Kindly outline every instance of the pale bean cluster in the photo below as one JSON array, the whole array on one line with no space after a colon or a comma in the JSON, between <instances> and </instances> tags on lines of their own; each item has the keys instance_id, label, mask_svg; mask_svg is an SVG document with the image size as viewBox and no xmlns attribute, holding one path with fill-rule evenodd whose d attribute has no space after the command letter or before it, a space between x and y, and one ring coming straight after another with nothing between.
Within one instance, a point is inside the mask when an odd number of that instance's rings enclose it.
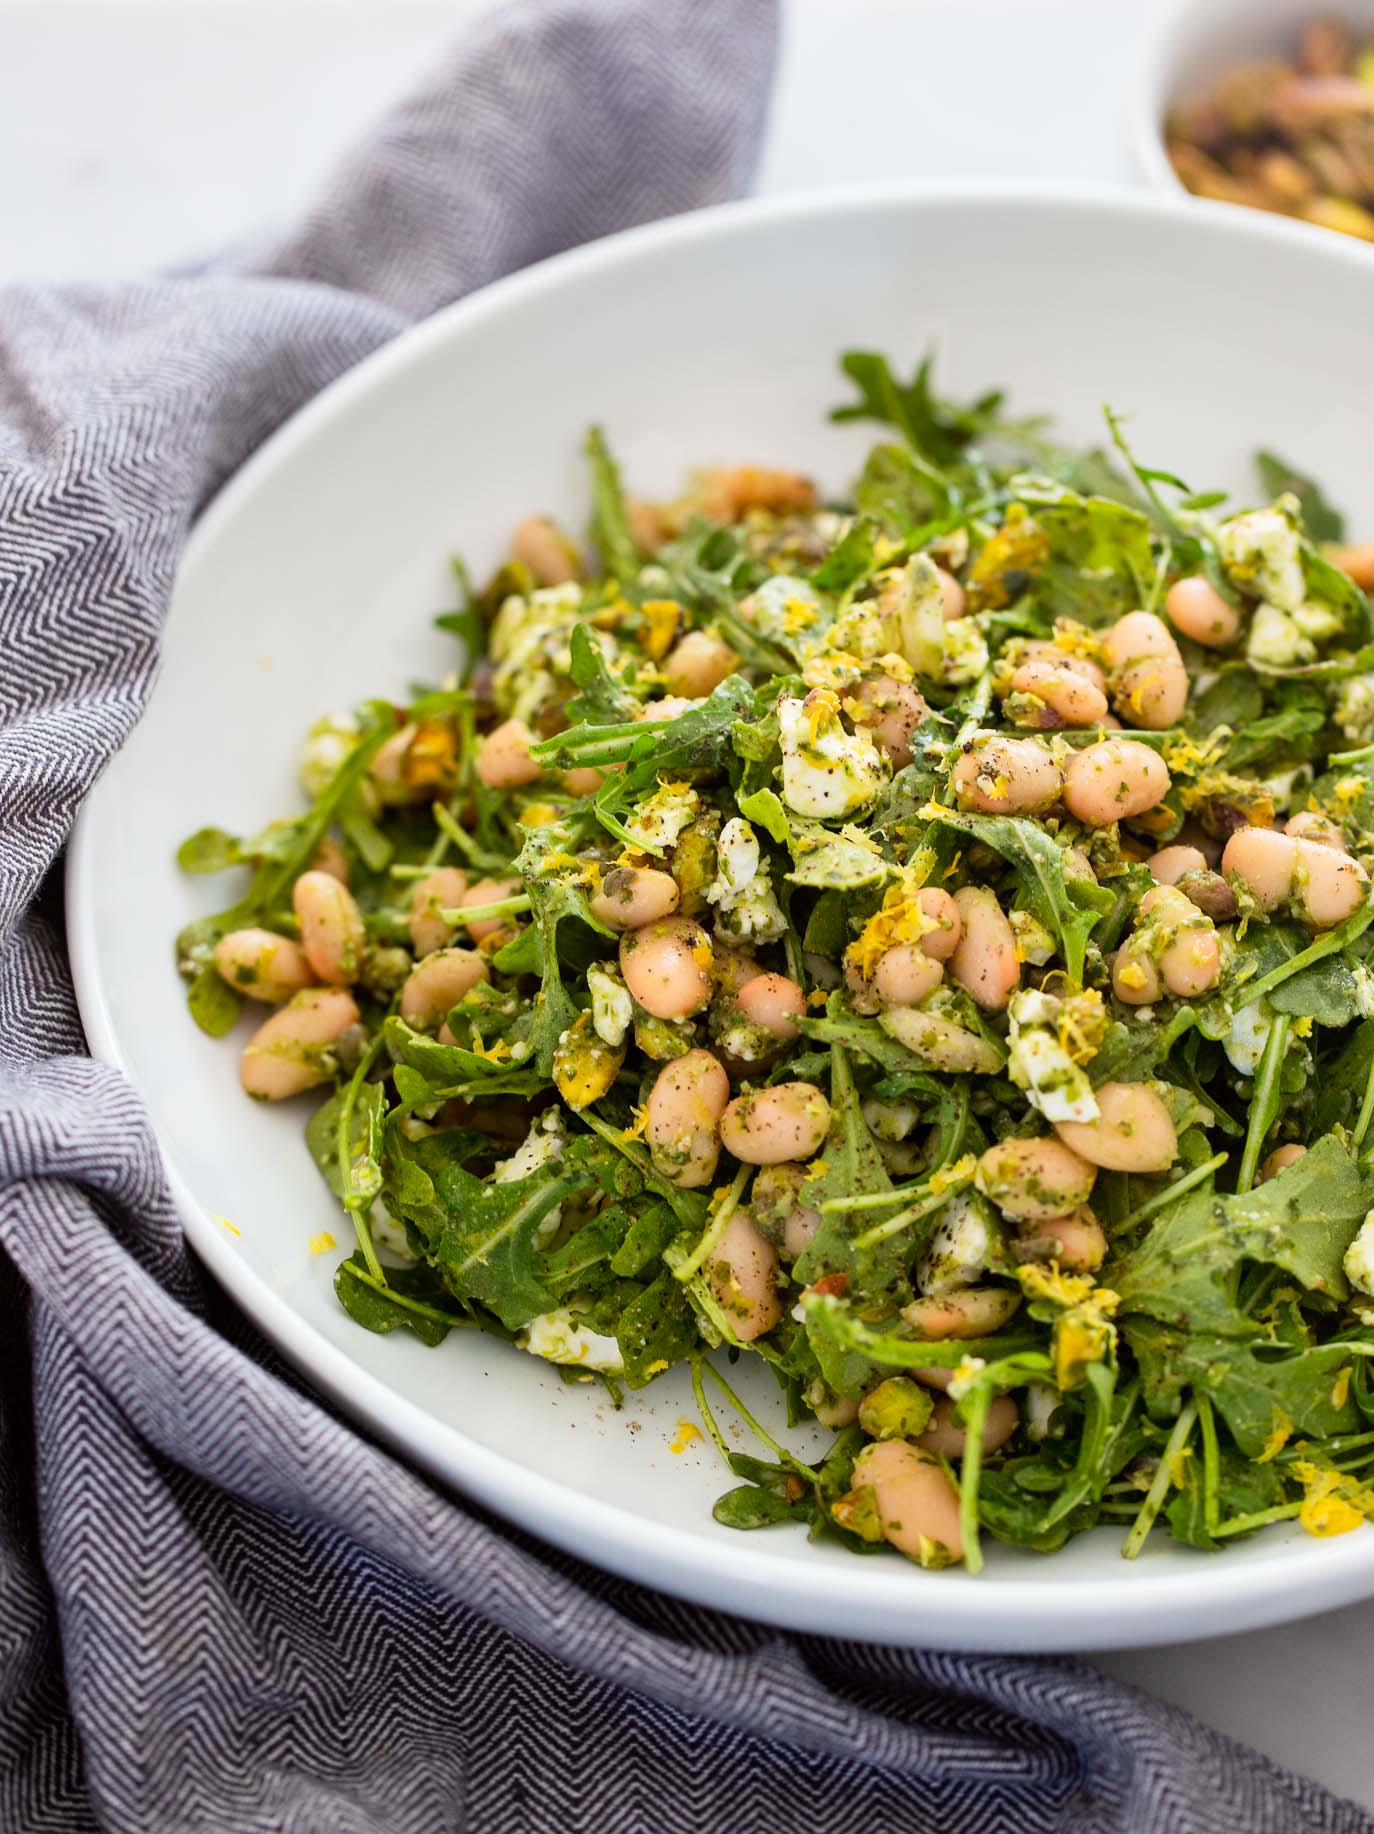
<instances>
[{"instance_id":1,"label":"pale bean cluster","mask_svg":"<svg viewBox=\"0 0 1374 1834\"><path fill-rule=\"evenodd\" d=\"M1271 913L1291 903L1299 918L1316 932L1332 929L1354 914L1368 897L1369 873L1346 850L1338 830L1323 817L1304 814L1293 817L1282 831L1251 827L1240 828L1229 838L1221 859L1222 874L1243 888L1259 912Z\"/></svg>"},{"instance_id":2,"label":"pale bean cluster","mask_svg":"<svg viewBox=\"0 0 1374 1834\"><path fill-rule=\"evenodd\" d=\"M1134 933L1115 956L1112 968L1112 991L1127 1005L1146 1005L1158 1000L1166 992L1180 998L1199 997L1217 984L1221 973L1221 944L1212 920L1175 884L1161 883L1145 894L1137 908Z\"/></svg>"}]
</instances>

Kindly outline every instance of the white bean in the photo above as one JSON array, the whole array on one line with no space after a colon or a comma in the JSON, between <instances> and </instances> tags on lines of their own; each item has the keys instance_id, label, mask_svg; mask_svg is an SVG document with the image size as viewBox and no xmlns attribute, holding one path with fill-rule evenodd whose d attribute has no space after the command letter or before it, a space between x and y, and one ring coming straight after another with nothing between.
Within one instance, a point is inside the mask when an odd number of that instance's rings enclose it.
<instances>
[{"instance_id":1,"label":"white bean","mask_svg":"<svg viewBox=\"0 0 1374 1834\"><path fill-rule=\"evenodd\" d=\"M709 1003L712 992L713 948L704 930L692 919L670 915L623 935L618 953L622 975L633 998L652 1016L663 1019L688 1018Z\"/></svg>"},{"instance_id":2,"label":"white bean","mask_svg":"<svg viewBox=\"0 0 1374 1834\"><path fill-rule=\"evenodd\" d=\"M962 929L959 942L949 960L949 971L980 1007L988 1011L1002 1011L1020 982L1021 966L1017 951L1015 934L994 893L985 887L967 886L956 892L954 900L960 916Z\"/></svg>"},{"instance_id":3,"label":"white bean","mask_svg":"<svg viewBox=\"0 0 1374 1834\"><path fill-rule=\"evenodd\" d=\"M408 926L416 956L424 957L445 946L453 937L455 929L438 914L443 910L457 906L468 890L468 875L459 868L447 867L437 869L414 883L409 901Z\"/></svg>"},{"instance_id":4,"label":"white bean","mask_svg":"<svg viewBox=\"0 0 1374 1834\"><path fill-rule=\"evenodd\" d=\"M1038 741L983 734L969 741L954 764L951 779L959 805L989 814L1026 815L1046 813L1059 799L1064 785L1063 775L1051 752Z\"/></svg>"},{"instance_id":5,"label":"white bean","mask_svg":"<svg viewBox=\"0 0 1374 1834\"><path fill-rule=\"evenodd\" d=\"M582 797L594 794L601 786L605 780L605 774L595 766L573 767L562 773L562 782L565 789L574 797Z\"/></svg>"},{"instance_id":6,"label":"white bean","mask_svg":"<svg viewBox=\"0 0 1374 1834\"><path fill-rule=\"evenodd\" d=\"M712 1182L720 1152L719 1121L729 1099L729 1080L724 1068L711 1052L696 1047L664 1065L651 1089L646 1106L645 1134L656 1171L672 1183L683 1188L699 1188Z\"/></svg>"},{"instance_id":7,"label":"white bean","mask_svg":"<svg viewBox=\"0 0 1374 1834\"><path fill-rule=\"evenodd\" d=\"M329 873L311 869L299 876L293 889L293 907L300 927L302 948L313 972L321 981L334 985L345 985L357 980L361 970L365 940L364 920L349 890Z\"/></svg>"},{"instance_id":8,"label":"white bean","mask_svg":"<svg viewBox=\"0 0 1374 1834\"><path fill-rule=\"evenodd\" d=\"M488 788L514 788L532 782L541 775L541 767L531 756L530 749L534 735L522 720L511 718L483 737L474 765L478 776Z\"/></svg>"},{"instance_id":9,"label":"white bean","mask_svg":"<svg viewBox=\"0 0 1374 1834\"><path fill-rule=\"evenodd\" d=\"M214 948L214 966L229 986L249 999L273 1005L283 1004L297 993L313 984L314 976L305 952L293 940L261 928L248 928L228 933L219 939Z\"/></svg>"},{"instance_id":10,"label":"white bean","mask_svg":"<svg viewBox=\"0 0 1374 1834\"><path fill-rule=\"evenodd\" d=\"M913 1006L918 1004L941 984L944 974L943 964L929 956L918 943L897 946L885 952L876 965L873 977L874 990L882 1004Z\"/></svg>"},{"instance_id":11,"label":"white bean","mask_svg":"<svg viewBox=\"0 0 1374 1834\"><path fill-rule=\"evenodd\" d=\"M1019 665L1010 680L1013 692L1033 695L1043 702L1051 717L1040 722L1048 727L1061 726L1080 728L1097 725L1109 711L1106 695L1094 684L1067 666L1046 660L1034 659Z\"/></svg>"},{"instance_id":12,"label":"white bean","mask_svg":"<svg viewBox=\"0 0 1374 1834\"><path fill-rule=\"evenodd\" d=\"M288 1098L329 1080L338 1067L330 1047L359 1019L358 1009L350 994L336 986L303 990L256 1031L243 1052L239 1071L244 1092L257 1099L272 1101Z\"/></svg>"},{"instance_id":13,"label":"white bean","mask_svg":"<svg viewBox=\"0 0 1374 1834\"><path fill-rule=\"evenodd\" d=\"M1305 922L1318 932L1331 929L1352 915L1364 902L1368 889L1368 876L1364 868L1348 854L1312 840L1300 839L1296 842L1298 857L1295 880L1299 910Z\"/></svg>"},{"instance_id":14,"label":"white bean","mask_svg":"<svg viewBox=\"0 0 1374 1834\"><path fill-rule=\"evenodd\" d=\"M855 1488L871 1488L884 1537L889 1543L918 1562L941 1550L947 1560L960 1561L964 1553L958 1491L932 1454L899 1439L867 1444L855 1461L853 1479Z\"/></svg>"},{"instance_id":15,"label":"white bean","mask_svg":"<svg viewBox=\"0 0 1374 1834\"><path fill-rule=\"evenodd\" d=\"M1261 1165L1258 1182L1265 1182L1275 1177L1302 1158L1308 1149L1299 1143L1289 1143L1277 1147L1266 1156Z\"/></svg>"},{"instance_id":16,"label":"white bean","mask_svg":"<svg viewBox=\"0 0 1374 1834\"><path fill-rule=\"evenodd\" d=\"M1010 1287L987 1286L955 1289L938 1297L921 1297L902 1308L901 1317L923 1337L932 1340L977 1338L993 1334L1011 1318L1019 1307L1021 1295ZM921 1371L917 1376L927 1382L927 1372Z\"/></svg>"},{"instance_id":17,"label":"white bean","mask_svg":"<svg viewBox=\"0 0 1374 1834\"><path fill-rule=\"evenodd\" d=\"M725 1314L731 1333L741 1343L751 1342L774 1327L782 1316L782 1307L779 1292L779 1266L775 1249L754 1227L746 1211L741 1210L732 1215L710 1253L706 1268L707 1280L717 1304Z\"/></svg>"},{"instance_id":18,"label":"white bean","mask_svg":"<svg viewBox=\"0 0 1374 1834\"><path fill-rule=\"evenodd\" d=\"M939 1014L912 1007L894 1007L883 1015L883 1028L930 1067L956 1073L993 1074L1001 1067L1001 1056L989 1041Z\"/></svg>"},{"instance_id":19,"label":"white bean","mask_svg":"<svg viewBox=\"0 0 1374 1834\"><path fill-rule=\"evenodd\" d=\"M962 921L956 899L949 893L936 887L924 887L917 894L917 903L926 920L934 925L921 936L920 945L924 952L933 959L944 962L955 952L962 934Z\"/></svg>"},{"instance_id":20,"label":"white bean","mask_svg":"<svg viewBox=\"0 0 1374 1834\"><path fill-rule=\"evenodd\" d=\"M739 668L740 657L722 638L706 630L693 630L684 635L666 657L662 666L665 686L669 695L692 698L704 698Z\"/></svg>"},{"instance_id":21,"label":"white bean","mask_svg":"<svg viewBox=\"0 0 1374 1834\"><path fill-rule=\"evenodd\" d=\"M1222 854L1221 869L1225 876L1240 879L1262 912L1271 912L1291 896L1298 863L1298 842L1291 837L1265 828L1244 827L1234 831Z\"/></svg>"},{"instance_id":22,"label":"white bean","mask_svg":"<svg viewBox=\"0 0 1374 1834\"><path fill-rule=\"evenodd\" d=\"M1176 725L1185 708L1188 694L1188 676L1176 643L1165 622L1150 612L1136 611L1121 618L1102 640L1102 652L1109 671L1112 703L1124 721L1141 729L1162 730Z\"/></svg>"},{"instance_id":23,"label":"white bean","mask_svg":"<svg viewBox=\"0 0 1374 1834\"><path fill-rule=\"evenodd\" d=\"M1146 861L1147 868L1159 884L1174 885L1186 872L1206 870L1208 863L1206 857L1198 848L1187 845L1171 845L1157 852Z\"/></svg>"},{"instance_id":24,"label":"white bean","mask_svg":"<svg viewBox=\"0 0 1374 1834\"><path fill-rule=\"evenodd\" d=\"M1050 1137L1007 1139L988 1147L979 1159L976 1176L977 1187L1006 1214L1016 1218L1038 1220L1060 1217L1086 1203L1096 1180L1096 1166L1061 1141Z\"/></svg>"},{"instance_id":25,"label":"white bean","mask_svg":"<svg viewBox=\"0 0 1374 1834\"><path fill-rule=\"evenodd\" d=\"M727 1105L721 1120L721 1137L726 1150L742 1163L763 1166L811 1158L823 1144L830 1126L830 1104L816 1085L799 1081L772 1086L738 1096Z\"/></svg>"},{"instance_id":26,"label":"white bean","mask_svg":"<svg viewBox=\"0 0 1374 1834\"><path fill-rule=\"evenodd\" d=\"M1221 649L1233 643L1240 630L1240 613L1203 576L1191 576L1179 580L1170 587L1165 599L1165 611L1177 630L1186 637L1203 647Z\"/></svg>"},{"instance_id":27,"label":"white bean","mask_svg":"<svg viewBox=\"0 0 1374 1834\"><path fill-rule=\"evenodd\" d=\"M1308 810L1297 813L1284 823L1283 833L1296 839L1303 839L1321 844L1342 852L1348 851L1344 830L1338 823L1315 811Z\"/></svg>"},{"instance_id":28,"label":"white bean","mask_svg":"<svg viewBox=\"0 0 1374 1834\"><path fill-rule=\"evenodd\" d=\"M441 948L418 963L407 978L401 991L400 1012L407 1023L421 1030L434 1029L476 983L490 978L487 963L477 951L461 948Z\"/></svg>"},{"instance_id":29,"label":"white bean","mask_svg":"<svg viewBox=\"0 0 1374 1834\"><path fill-rule=\"evenodd\" d=\"M750 1195L750 1209L755 1223L775 1240L785 1258L794 1259L806 1249L821 1223L820 1211L800 1203L800 1193L810 1174L806 1166L788 1162L761 1167L756 1174Z\"/></svg>"},{"instance_id":30,"label":"white bean","mask_svg":"<svg viewBox=\"0 0 1374 1834\"><path fill-rule=\"evenodd\" d=\"M575 547L548 517L530 516L518 525L512 536L511 551L513 559L526 565L541 586L554 586L574 581L580 577L580 568Z\"/></svg>"},{"instance_id":31,"label":"white bean","mask_svg":"<svg viewBox=\"0 0 1374 1834\"><path fill-rule=\"evenodd\" d=\"M745 1017L779 1040L790 1041L799 1035L796 1021L806 1015L806 999L801 987L788 977L772 972L757 975L745 982L736 995L736 1004Z\"/></svg>"},{"instance_id":32,"label":"white bean","mask_svg":"<svg viewBox=\"0 0 1374 1834\"><path fill-rule=\"evenodd\" d=\"M1169 1111L1158 1094L1148 1086L1108 1082L1095 1091L1100 1110L1099 1119L1089 1122L1060 1122L1055 1125L1060 1139L1085 1161L1104 1169L1137 1173L1165 1171L1177 1156L1177 1137Z\"/></svg>"},{"instance_id":33,"label":"white bean","mask_svg":"<svg viewBox=\"0 0 1374 1834\"><path fill-rule=\"evenodd\" d=\"M966 1430L954 1420L958 1405L947 1396L936 1401L930 1425L914 1441L921 1448L951 1460L962 1459L967 1441ZM1016 1402L1007 1394L992 1397L987 1410L982 1435L982 1448L985 1454L996 1451L1010 1439L1020 1424L1020 1414Z\"/></svg>"},{"instance_id":34,"label":"white bean","mask_svg":"<svg viewBox=\"0 0 1374 1834\"><path fill-rule=\"evenodd\" d=\"M654 869L615 866L604 873L598 888L588 901L593 914L610 927L619 930L635 930L675 912L680 900L679 888L670 874Z\"/></svg>"},{"instance_id":35,"label":"white bean","mask_svg":"<svg viewBox=\"0 0 1374 1834\"><path fill-rule=\"evenodd\" d=\"M942 616L946 622L963 618L966 610L966 595L963 587L957 579L946 569L937 565L936 569L939 579L942 601Z\"/></svg>"},{"instance_id":36,"label":"white bean","mask_svg":"<svg viewBox=\"0 0 1374 1834\"><path fill-rule=\"evenodd\" d=\"M511 898L520 891L520 882L516 879L484 879L472 884L458 900L458 909L476 909ZM509 920L501 917L491 917L470 922L460 918L460 924L474 942L480 942L509 928Z\"/></svg>"},{"instance_id":37,"label":"white bean","mask_svg":"<svg viewBox=\"0 0 1374 1834\"><path fill-rule=\"evenodd\" d=\"M1065 773L1064 800L1072 815L1086 826L1099 827L1121 820L1128 821L1159 805L1170 788L1169 770L1158 753L1139 741L1113 738L1088 747L1075 754Z\"/></svg>"},{"instance_id":38,"label":"white bean","mask_svg":"<svg viewBox=\"0 0 1374 1834\"><path fill-rule=\"evenodd\" d=\"M1018 1253L1028 1259L1057 1261L1061 1267L1071 1271L1093 1272L1102 1265L1107 1253L1107 1238L1092 1210L1085 1205L1068 1215L1042 1221L1033 1229L1022 1234L1018 1241Z\"/></svg>"},{"instance_id":39,"label":"white bean","mask_svg":"<svg viewBox=\"0 0 1374 1834\"><path fill-rule=\"evenodd\" d=\"M931 711L916 687L888 675L866 680L857 687L853 697L858 710L854 719L870 729L879 745L888 755L895 768L902 768L912 761L911 739L916 729Z\"/></svg>"}]
</instances>

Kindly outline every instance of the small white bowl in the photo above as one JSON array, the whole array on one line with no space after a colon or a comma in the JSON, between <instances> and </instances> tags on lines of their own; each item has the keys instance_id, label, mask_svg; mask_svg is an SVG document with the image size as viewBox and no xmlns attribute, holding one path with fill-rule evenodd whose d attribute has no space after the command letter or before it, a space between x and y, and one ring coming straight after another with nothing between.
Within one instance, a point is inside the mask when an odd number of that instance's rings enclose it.
<instances>
[{"instance_id":1,"label":"small white bowl","mask_svg":"<svg viewBox=\"0 0 1374 1834\"><path fill-rule=\"evenodd\" d=\"M1275 56L1293 57L1303 27L1327 10L1322 0L1178 0L1162 6L1152 29L1145 34L1128 108L1127 129L1133 157L1144 179L1155 188L1189 196L1168 159L1163 130L1165 116L1173 104L1200 91L1231 66ZM1374 4L1367 0L1335 7L1336 15L1374 35Z\"/></svg>"}]
</instances>

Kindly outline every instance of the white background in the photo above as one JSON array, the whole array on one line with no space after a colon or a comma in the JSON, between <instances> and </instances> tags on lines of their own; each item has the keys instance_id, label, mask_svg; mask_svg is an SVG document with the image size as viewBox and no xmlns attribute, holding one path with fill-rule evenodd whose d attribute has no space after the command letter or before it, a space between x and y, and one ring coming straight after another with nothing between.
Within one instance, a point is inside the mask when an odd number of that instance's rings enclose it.
<instances>
[{"instance_id":1,"label":"white background","mask_svg":"<svg viewBox=\"0 0 1374 1834\"><path fill-rule=\"evenodd\" d=\"M0 280L120 276L208 251L304 203L337 154L490 0L0 0ZM982 175L1134 183L1124 137L1123 94L1152 2L1147 0L790 0L782 69L759 182L769 192L864 179ZM1101 1658L1104 1667L1191 1709L1216 1726L1374 1809L1374 1745L1368 1731L1369 1653L1374 1647L1374 1604L1291 1627L1222 1641Z\"/></svg>"}]
</instances>

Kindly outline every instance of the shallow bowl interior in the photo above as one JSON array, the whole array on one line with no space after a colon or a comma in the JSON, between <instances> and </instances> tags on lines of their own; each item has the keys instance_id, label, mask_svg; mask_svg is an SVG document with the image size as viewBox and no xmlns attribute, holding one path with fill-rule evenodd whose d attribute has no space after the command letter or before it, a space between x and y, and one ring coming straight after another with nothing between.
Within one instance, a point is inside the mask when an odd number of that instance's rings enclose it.
<instances>
[{"instance_id":1,"label":"shallow bowl interior","mask_svg":"<svg viewBox=\"0 0 1374 1834\"><path fill-rule=\"evenodd\" d=\"M1279 1620L1374 1592L1374 1534L1320 1543L1280 1530L1212 1559L1155 1540L1131 1567L1104 1533L1048 1559L994 1549L986 1575L924 1574L895 1557L861 1560L782 1530L747 1537L713 1525L709 1505L727 1482L708 1443L681 1430L691 1398L676 1374L616 1413L601 1395L498 1343L457 1333L438 1351L357 1330L331 1297L333 1254L311 1255L311 1234L344 1229L300 1142L308 1102L265 1111L238 1095L234 1041L212 1044L187 1019L170 940L187 915L227 900L226 884L183 879L172 860L179 839L207 821L245 832L296 804L294 765L303 728L321 712L440 677L453 658L429 617L450 602L447 556L459 549L479 574L496 561L514 521L534 508L582 524L588 499L579 449L588 422L603 422L636 489L666 493L692 463L747 458L806 468L837 489L850 478L875 428L828 426L825 412L845 394L835 357L849 345L883 348L905 364L937 345L941 386L957 394L1005 383L1017 410L1051 409L1074 440L1100 439L1103 402L1129 413L1138 453L1202 485L1250 491L1249 454L1261 442L1312 468L1358 516L1369 487L1367 411L1358 390L1374 308L1374 264L1338 238L1315 238L1247 212L1209 213L1151 198L1051 197L1002 191L931 195L908 191L756 203L638 232L522 275L432 320L348 376L272 441L209 509L184 560L168 630L165 666L145 720L91 797L71 854L70 925L82 1009L94 1049L126 1069L150 1105L192 1242L219 1279L325 1392L439 1475L584 1557L694 1598L801 1628L912 1643L1038 1649L1167 1641Z\"/></svg>"}]
</instances>

